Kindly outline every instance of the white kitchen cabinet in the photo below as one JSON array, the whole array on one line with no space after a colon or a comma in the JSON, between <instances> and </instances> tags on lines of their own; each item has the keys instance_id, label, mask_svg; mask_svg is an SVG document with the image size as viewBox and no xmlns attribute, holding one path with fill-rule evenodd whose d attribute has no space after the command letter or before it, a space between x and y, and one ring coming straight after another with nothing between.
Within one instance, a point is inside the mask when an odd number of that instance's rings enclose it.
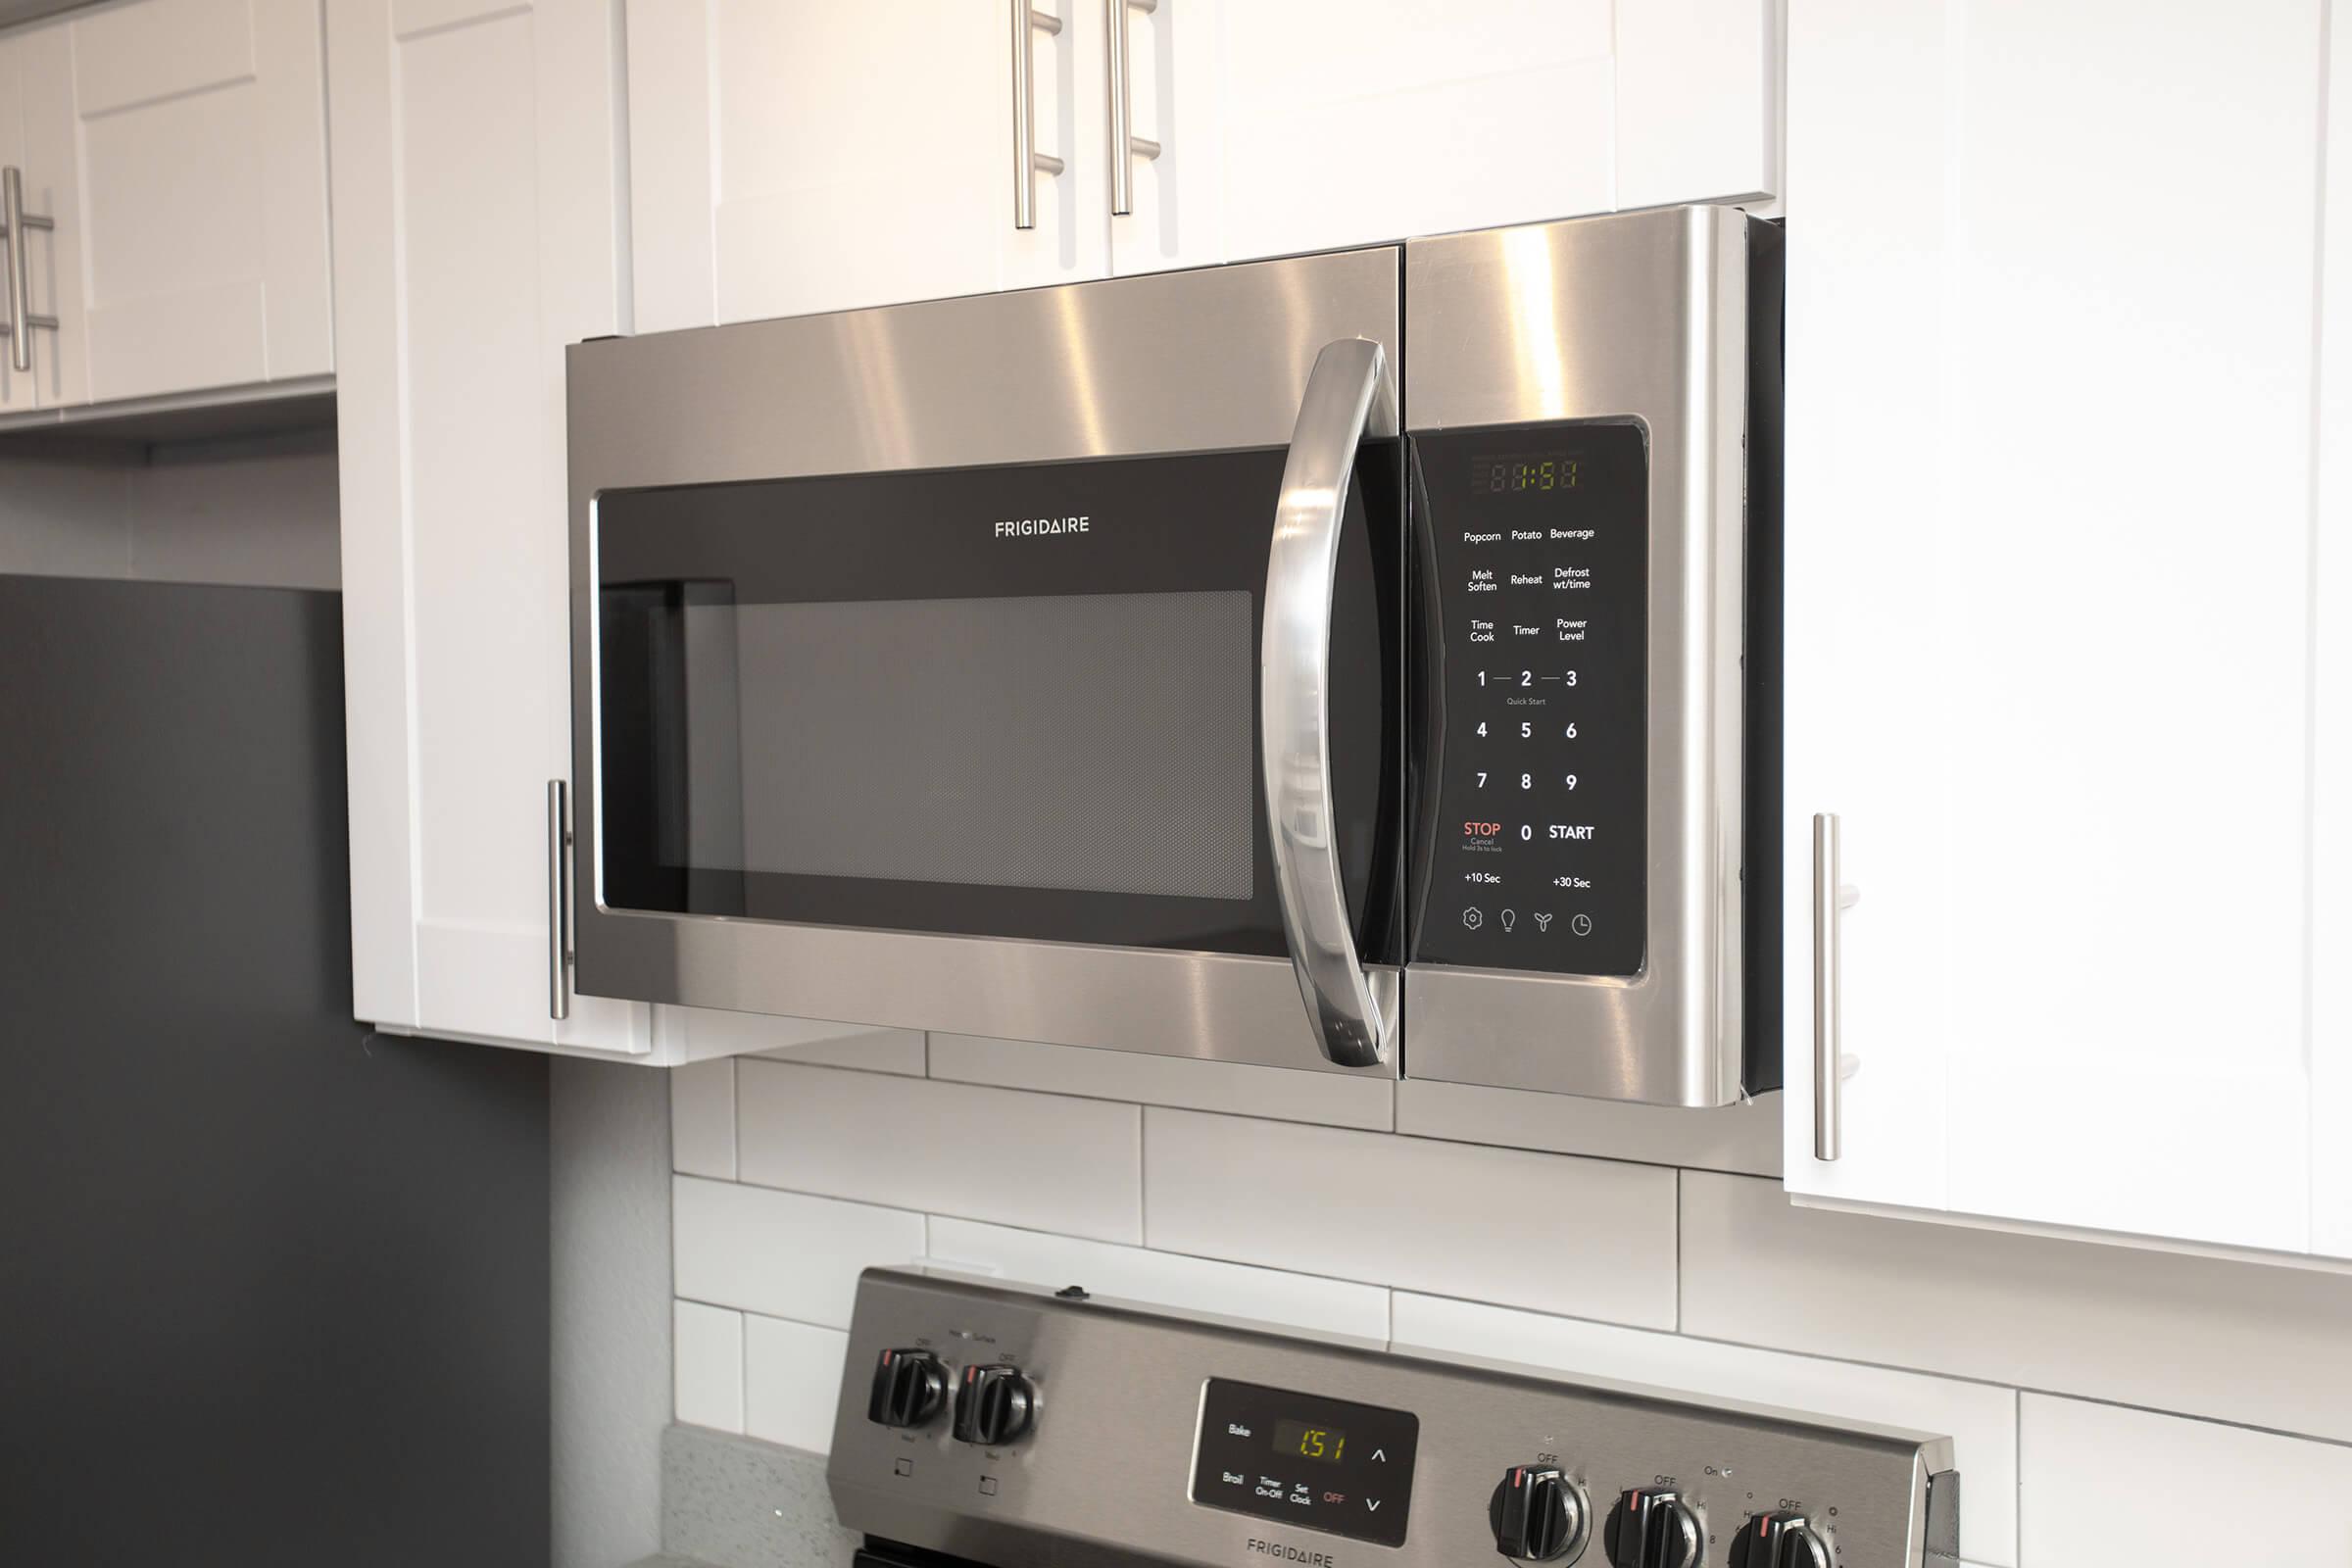
<instances>
[{"instance_id":1,"label":"white kitchen cabinet","mask_svg":"<svg viewBox=\"0 0 2352 1568\"><path fill-rule=\"evenodd\" d=\"M1768 0L1494 0L1474 8L1432 6L1409 0L1229 0L1225 7L1218 100L1216 219L1227 257L1240 259L1676 202L1763 200L1778 190L1778 8ZM1197 95L1178 106L1208 108Z\"/></svg>"},{"instance_id":2,"label":"white kitchen cabinet","mask_svg":"<svg viewBox=\"0 0 2352 1568\"><path fill-rule=\"evenodd\" d=\"M1102 0L1043 0L1037 10L1060 15L1058 34L1033 25L1018 39L1031 67L1036 151L1063 161L1062 172L1035 171L1035 226L1015 227L1013 11L1007 4L969 0L944 5L840 5L811 0L629 0L629 127L638 326L644 330L802 314L1101 276L1106 270L1104 42Z\"/></svg>"},{"instance_id":3,"label":"white kitchen cabinet","mask_svg":"<svg viewBox=\"0 0 2352 1568\"><path fill-rule=\"evenodd\" d=\"M2313 678L2311 1020L2313 1251L2352 1259L2352 0L2328 0L2329 99L2325 169L2321 343L2316 526Z\"/></svg>"},{"instance_id":4,"label":"white kitchen cabinet","mask_svg":"<svg viewBox=\"0 0 2352 1568\"><path fill-rule=\"evenodd\" d=\"M31 227L7 237L0 265L15 266L17 244L24 244L24 315L53 319L57 325L29 328L15 320L11 305L0 302L0 318L14 332L25 332L30 370L16 370L13 339L0 339L0 414L22 414L84 400L80 291L68 285L78 275L78 224L71 220L75 198L74 154L70 88L71 55L65 29L52 27L0 34L0 168L17 173L25 214L52 220L52 228Z\"/></svg>"},{"instance_id":5,"label":"white kitchen cabinet","mask_svg":"<svg viewBox=\"0 0 2352 1568\"><path fill-rule=\"evenodd\" d=\"M1014 5L976 0L936 7L821 5L814 0L628 0L630 129L638 327L653 330L1170 269L1671 202L1767 200L1778 190L1779 18L1772 0L1669 0L1612 9L1606 0L1498 0L1469 12L1390 0L1042 0L1060 31L1028 30L1039 152L1063 160L1059 173L1039 172L1036 228L1014 229ZM1114 204L1113 23L1123 17L1130 135L1157 146L1124 153L1133 187L1125 213Z\"/></svg>"},{"instance_id":6,"label":"white kitchen cabinet","mask_svg":"<svg viewBox=\"0 0 2352 1568\"><path fill-rule=\"evenodd\" d=\"M59 315L60 401L96 403L321 375L333 369L321 27L318 0L142 0L95 10L21 34L11 42L40 63L26 73L25 121L40 119L55 146L36 164L55 202L59 289L73 304Z\"/></svg>"},{"instance_id":7,"label":"white kitchen cabinet","mask_svg":"<svg viewBox=\"0 0 2352 1568\"><path fill-rule=\"evenodd\" d=\"M547 782L570 775L564 345L622 328L623 246L615 0L331 0L329 9L339 395L356 1012L389 1026L551 1048L641 1054L651 1047L648 1008L580 997L564 1023L551 1018Z\"/></svg>"},{"instance_id":8,"label":"white kitchen cabinet","mask_svg":"<svg viewBox=\"0 0 2352 1568\"><path fill-rule=\"evenodd\" d=\"M2344 757L2343 694L2314 702L2315 348L2325 26L2317 0L2226 7L2009 7L1969 0L1809 0L1790 9L1788 80L1787 1186L1802 1199L2276 1251L2348 1250L2341 1191L2315 1204L2314 1148L2351 1135L2340 952L2313 946L2315 740ZM1845 1079L1841 1158L1814 1159L1811 812L1839 815L1844 878L1860 898L1839 919ZM2324 514L2320 606L2343 601L2342 477L2329 457L2335 504ZM2340 810L2318 808L2334 847L2321 898L2344 896ZM2315 1086L2335 1084L2332 1122Z\"/></svg>"}]
</instances>

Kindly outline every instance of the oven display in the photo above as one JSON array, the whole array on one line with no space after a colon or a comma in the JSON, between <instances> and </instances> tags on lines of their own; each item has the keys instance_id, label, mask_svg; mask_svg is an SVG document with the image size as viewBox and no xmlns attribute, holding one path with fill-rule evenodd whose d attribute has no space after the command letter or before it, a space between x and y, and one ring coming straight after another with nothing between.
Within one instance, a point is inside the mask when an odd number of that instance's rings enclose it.
<instances>
[{"instance_id":1,"label":"oven display","mask_svg":"<svg viewBox=\"0 0 2352 1568\"><path fill-rule=\"evenodd\" d=\"M1297 1420L1282 1420L1274 1425L1273 1446L1276 1453L1285 1457L1298 1457L1325 1463L1340 1463L1345 1455L1347 1433L1343 1430Z\"/></svg>"},{"instance_id":2,"label":"oven display","mask_svg":"<svg viewBox=\"0 0 2352 1568\"><path fill-rule=\"evenodd\" d=\"M1393 1546L1403 1544L1409 1512L1418 1430L1417 1416L1407 1412L1223 1379L1209 1379L1204 1387L1191 1496L1199 1504Z\"/></svg>"},{"instance_id":3,"label":"oven display","mask_svg":"<svg viewBox=\"0 0 2352 1568\"><path fill-rule=\"evenodd\" d=\"M1433 575L1444 668L1434 691L1442 734L1434 842L1427 847L1413 957L1416 961L1585 975L1633 976L1644 963L1646 929L1647 445L1642 427L1625 421L1444 432L1416 437L1424 568Z\"/></svg>"}]
</instances>

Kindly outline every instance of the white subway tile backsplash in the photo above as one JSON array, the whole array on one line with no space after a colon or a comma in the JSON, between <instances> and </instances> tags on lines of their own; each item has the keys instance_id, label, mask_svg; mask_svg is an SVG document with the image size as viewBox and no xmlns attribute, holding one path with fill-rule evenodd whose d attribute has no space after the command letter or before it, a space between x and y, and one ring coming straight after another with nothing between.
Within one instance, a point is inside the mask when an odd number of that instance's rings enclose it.
<instances>
[{"instance_id":1,"label":"white subway tile backsplash","mask_svg":"<svg viewBox=\"0 0 2352 1568\"><path fill-rule=\"evenodd\" d=\"M745 1378L742 1313L687 1300L673 1300L674 1416L681 1422L739 1433L743 1430Z\"/></svg>"},{"instance_id":2,"label":"white subway tile backsplash","mask_svg":"<svg viewBox=\"0 0 2352 1568\"><path fill-rule=\"evenodd\" d=\"M1670 1169L1154 1107L1145 1111L1147 1241L1154 1248L1660 1328L1675 1326L1676 1173Z\"/></svg>"},{"instance_id":3,"label":"white subway tile backsplash","mask_svg":"<svg viewBox=\"0 0 2352 1568\"><path fill-rule=\"evenodd\" d=\"M745 1431L749 1436L817 1453L828 1453L841 1390L849 1336L840 1331L756 1315L745 1316Z\"/></svg>"},{"instance_id":4,"label":"white subway tile backsplash","mask_svg":"<svg viewBox=\"0 0 2352 1568\"><path fill-rule=\"evenodd\" d=\"M1141 1241L1140 1110L1128 1104L748 1058L738 1063L739 1171L747 1182L1124 1243Z\"/></svg>"},{"instance_id":5,"label":"white subway tile backsplash","mask_svg":"<svg viewBox=\"0 0 2352 1568\"><path fill-rule=\"evenodd\" d=\"M2021 1534L2026 1568L2071 1568L2209 1558L2240 1568L2288 1568L2352 1563L2352 1448L2140 1410L2029 1394L2023 1398Z\"/></svg>"},{"instance_id":6,"label":"white subway tile backsplash","mask_svg":"<svg viewBox=\"0 0 2352 1568\"><path fill-rule=\"evenodd\" d=\"M1971 1560L1994 1568L2017 1568L2017 1394L2005 1388L1399 1292L1395 1296L1393 1337L1396 1345L1486 1356L1596 1377L1649 1384L1701 1396L1765 1403L1812 1413L1950 1435L1963 1478L1961 1544Z\"/></svg>"},{"instance_id":7,"label":"white subway tile backsplash","mask_svg":"<svg viewBox=\"0 0 2352 1568\"><path fill-rule=\"evenodd\" d=\"M1940 1372L2352 1442L2352 1276L1794 1207L1776 1183L1691 1171L1683 1177L1683 1328L1696 1335ZM2028 1544L2025 1568L2040 1568Z\"/></svg>"},{"instance_id":8,"label":"white subway tile backsplash","mask_svg":"<svg viewBox=\"0 0 2352 1568\"><path fill-rule=\"evenodd\" d=\"M1779 1101L1769 1097L1730 1107L1700 1110L1636 1104L1427 1080L1407 1080L1396 1086L1396 1131L1412 1135L1677 1166L1775 1176L1782 1174L1782 1112Z\"/></svg>"},{"instance_id":9,"label":"white subway tile backsplash","mask_svg":"<svg viewBox=\"0 0 2352 1568\"><path fill-rule=\"evenodd\" d=\"M674 1290L679 1297L844 1330L849 1325L858 1272L868 1264L906 1263L924 1255L926 1223L918 1213L756 1187L680 1176L673 1178Z\"/></svg>"},{"instance_id":10,"label":"white subway tile backsplash","mask_svg":"<svg viewBox=\"0 0 2352 1568\"><path fill-rule=\"evenodd\" d=\"M930 1041L930 1073L937 1078L1289 1120L1387 1130L1395 1123L1396 1085L1390 1079L937 1033Z\"/></svg>"},{"instance_id":11,"label":"white subway tile backsplash","mask_svg":"<svg viewBox=\"0 0 2352 1568\"><path fill-rule=\"evenodd\" d=\"M935 1218L931 1221L931 1254L942 1265L981 1264L1004 1279L1056 1288L1076 1284L1094 1294L1188 1310L1257 1319L1299 1331L1385 1340L1389 1332L1389 1291L1375 1286L958 1220Z\"/></svg>"},{"instance_id":12,"label":"white subway tile backsplash","mask_svg":"<svg viewBox=\"0 0 2352 1568\"><path fill-rule=\"evenodd\" d=\"M731 1059L714 1059L674 1068L669 1075L673 1172L732 1181L736 1173L735 1068Z\"/></svg>"},{"instance_id":13,"label":"white subway tile backsplash","mask_svg":"<svg viewBox=\"0 0 2352 1568\"><path fill-rule=\"evenodd\" d=\"M779 1060L920 1077L926 1070L926 1044L923 1032L892 1029L852 1029L839 1026L821 1026L821 1032L813 1032L808 1038L763 1050L760 1054Z\"/></svg>"}]
</instances>

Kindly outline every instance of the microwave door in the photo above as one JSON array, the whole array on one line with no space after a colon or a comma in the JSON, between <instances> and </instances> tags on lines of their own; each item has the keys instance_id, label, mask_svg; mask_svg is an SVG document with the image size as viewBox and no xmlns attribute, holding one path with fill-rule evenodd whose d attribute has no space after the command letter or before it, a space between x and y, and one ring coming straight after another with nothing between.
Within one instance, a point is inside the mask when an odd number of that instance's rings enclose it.
<instances>
[{"instance_id":1,"label":"microwave door","mask_svg":"<svg viewBox=\"0 0 2352 1568\"><path fill-rule=\"evenodd\" d=\"M1269 556L1260 662L1261 760L1277 886L1290 952L1304 1004L1326 1058L1345 1067L1376 1067L1392 1059L1399 1021L1397 971L1393 967L1367 967L1358 949L1338 827L1332 757L1333 627L1340 547L1359 446L1368 438L1396 435L1397 400L1385 350L1376 342L1349 338L1323 347L1310 373L1285 466Z\"/></svg>"},{"instance_id":2,"label":"microwave door","mask_svg":"<svg viewBox=\"0 0 2352 1568\"><path fill-rule=\"evenodd\" d=\"M1390 395L1348 467L1361 411L1333 461L1307 385L1317 350L1339 340L1397 341L1401 252L1383 249L576 345L569 360L577 991L634 1001L1322 1071L1396 1075L1393 1003L1355 1036L1317 1028L1293 956L1340 934L1373 997L1392 996L1401 915L1402 455ZM1347 497L1300 612L1319 625L1320 812L1293 815L1290 869L1278 872L1263 750L1269 567L1296 444ZM1311 969L1347 1009L1355 997L1318 961Z\"/></svg>"}]
</instances>

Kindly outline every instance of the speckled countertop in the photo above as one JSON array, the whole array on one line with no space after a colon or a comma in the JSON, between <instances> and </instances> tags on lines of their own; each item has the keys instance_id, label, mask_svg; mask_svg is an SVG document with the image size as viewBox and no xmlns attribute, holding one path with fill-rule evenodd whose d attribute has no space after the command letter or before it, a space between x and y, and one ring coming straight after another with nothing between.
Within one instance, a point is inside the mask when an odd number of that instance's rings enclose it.
<instances>
[{"instance_id":1,"label":"speckled countertop","mask_svg":"<svg viewBox=\"0 0 2352 1568\"><path fill-rule=\"evenodd\" d=\"M821 1455L696 1427L671 1426L662 1439L662 1554L635 1568L850 1568L859 1538L837 1525L825 1480L825 1460Z\"/></svg>"}]
</instances>

